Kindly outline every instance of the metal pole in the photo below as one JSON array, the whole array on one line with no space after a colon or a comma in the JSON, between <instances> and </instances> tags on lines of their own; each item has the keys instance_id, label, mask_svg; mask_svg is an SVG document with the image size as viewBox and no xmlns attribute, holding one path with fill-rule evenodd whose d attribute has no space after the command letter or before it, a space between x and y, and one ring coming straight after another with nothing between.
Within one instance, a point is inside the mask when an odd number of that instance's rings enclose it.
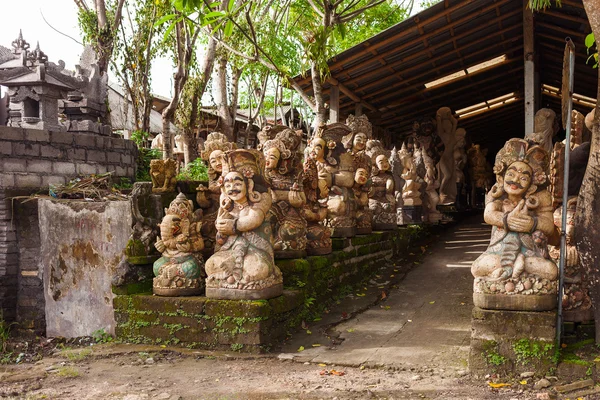
<instances>
[{"instance_id":1,"label":"metal pole","mask_svg":"<svg viewBox=\"0 0 600 400\"><path fill-rule=\"evenodd\" d=\"M572 120L572 112L573 104L572 100L574 84L575 54L574 50L574 45L570 38L566 38L566 46L569 51L569 72L567 112L566 131L566 138L564 166L563 191L562 208L561 235L560 248L559 271L558 306L557 331L557 348L560 348L560 342L563 326L562 304L564 285L564 276L566 257L566 234L569 173L570 147Z\"/></svg>"}]
</instances>

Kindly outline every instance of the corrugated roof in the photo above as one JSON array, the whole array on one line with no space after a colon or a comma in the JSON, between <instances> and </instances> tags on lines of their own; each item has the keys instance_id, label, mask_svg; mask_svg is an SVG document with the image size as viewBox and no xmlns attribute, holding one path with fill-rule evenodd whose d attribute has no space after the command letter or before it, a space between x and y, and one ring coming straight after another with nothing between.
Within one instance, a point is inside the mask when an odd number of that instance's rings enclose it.
<instances>
[{"instance_id":1,"label":"corrugated roof","mask_svg":"<svg viewBox=\"0 0 600 400\"><path fill-rule=\"evenodd\" d=\"M467 130L472 140L492 149L497 149L510 137L524 136L524 111L523 96L524 76L523 35L523 2L514 0L445 0L338 55L329 61L331 77L324 85L325 98L327 102L332 82L340 84L340 111L343 118L355 111L355 102L352 97L361 99L364 111L374 123L391 132L396 142L411 131L412 122L420 117L433 116L438 108L448 106L455 111L514 92L517 99L508 105L500 106L478 115L459 119L459 125ZM587 58L584 38L591 31L581 0L562 0L562 7L555 7L534 14L537 67L540 83L560 87L563 52L565 37L570 36L577 48L575 92L595 99L597 87L597 71L585 63ZM505 62L428 89L423 85L427 83L505 54ZM540 101L540 107L550 106L560 115L560 100L544 94ZM296 78L306 92L313 95L309 76ZM589 108L574 106L585 113Z\"/></svg>"}]
</instances>

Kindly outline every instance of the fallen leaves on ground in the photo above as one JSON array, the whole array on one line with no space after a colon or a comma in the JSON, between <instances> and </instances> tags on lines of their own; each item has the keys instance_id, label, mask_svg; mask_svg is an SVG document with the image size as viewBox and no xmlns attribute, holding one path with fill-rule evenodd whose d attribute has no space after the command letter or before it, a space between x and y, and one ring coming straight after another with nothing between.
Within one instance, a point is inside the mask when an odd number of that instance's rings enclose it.
<instances>
[{"instance_id":1,"label":"fallen leaves on ground","mask_svg":"<svg viewBox=\"0 0 600 400\"><path fill-rule=\"evenodd\" d=\"M382 291L381 296L382 301L383 299L387 298L387 293L386 295L385 291Z\"/></svg>"},{"instance_id":2,"label":"fallen leaves on ground","mask_svg":"<svg viewBox=\"0 0 600 400\"><path fill-rule=\"evenodd\" d=\"M435 301L430 301L429 304L435 304Z\"/></svg>"},{"instance_id":3,"label":"fallen leaves on ground","mask_svg":"<svg viewBox=\"0 0 600 400\"><path fill-rule=\"evenodd\" d=\"M312 347L319 347L322 345L317 343L316 344L312 344Z\"/></svg>"},{"instance_id":4,"label":"fallen leaves on ground","mask_svg":"<svg viewBox=\"0 0 600 400\"><path fill-rule=\"evenodd\" d=\"M349 328L351 329L347 329L347 332L351 333L355 332L355 329L353 328Z\"/></svg>"},{"instance_id":5,"label":"fallen leaves on ground","mask_svg":"<svg viewBox=\"0 0 600 400\"><path fill-rule=\"evenodd\" d=\"M521 380L519 383L522 385L525 385L529 382L526 380Z\"/></svg>"},{"instance_id":6,"label":"fallen leaves on ground","mask_svg":"<svg viewBox=\"0 0 600 400\"><path fill-rule=\"evenodd\" d=\"M363 297L367 295L363 293L362 293L357 293L356 296L361 297Z\"/></svg>"},{"instance_id":7,"label":"fallen leaves on ground","mask_svg":"<svg viewBox=\"0 0 600 400\"><path fill-rule=\"evenodd\" d=\"M349 317L347 313L346 312L342 312L342 318L345 319Z\"/></svg>"},{"instance_id":8,"label":"fallen leaves on ground","mask_svg":"<svg viewBox=\"0 0 600 400\"><path fill-rule=\"evenodd\" d=\"M489 382L488 385L493 388L500 388L510 386L512 385L508 383L497 383Z\"/></svg>"},{"instance_id":9,"label":"fallen leaves on ground","mask_svg":"<svg viewBox=\"0 0 600 400\"><path fill-rule=\"evenodd\" d=\"M344 376L345 374L345 372L332 369L333 370L321 370L319 374L323 376L325 375Z\"/></svg>"},{"instance_id":10,"label":"fallen leaves on ground","mask_svg":"<svg viewBox=\"0 0 600 400\"><path fill-rule=\"evenodd\" d=\"M300 346L297 351L300 352L304 351L305 350L304 346Z\"/></svg>"}]
</instances>

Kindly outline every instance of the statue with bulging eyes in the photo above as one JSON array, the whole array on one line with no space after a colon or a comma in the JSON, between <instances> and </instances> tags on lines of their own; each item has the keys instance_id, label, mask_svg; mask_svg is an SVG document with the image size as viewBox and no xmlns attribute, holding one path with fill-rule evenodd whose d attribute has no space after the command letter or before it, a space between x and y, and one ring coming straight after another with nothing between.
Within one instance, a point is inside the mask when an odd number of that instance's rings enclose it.
<instances>
[{"instance_id":1,"label":"statue with bulging eyes","mask_svg":"<svg viewBox=\"0 0 600 400\"><path fill-rule=\"evenodd\" d=\"M262 153L257 150L240 150L225 152L222 177L218 180L221 187L220 206L215 224L217 232L215 252L206 262L206 296L210 298L225 299L267 299L281 295L283 291L283 281L281 272L274 262L271 224L267 217L272 204L272 194L267 182L262 173L265 163Z\"/></svg>"},{"instance_id":2,"label":"statue with bulging eyes","mask_svg":"<svg viewBox=\"0 0 600 400\"><path fill-rule=\"evenodd\" d=\"M558 270L548 253L548 240L556 236L553 220L552 196L546 188L548 184L548 154L541 146L532 146L524 139L510 139L497 155L494 171L498 180L487 195L484 218L487 223L493 226L491 242L487 250L474 261L471 270L474 277L474 302L477 307L491 309L534 310L549 310L556 307L556 301Z\"/></svg>"},{"instance_id":3,"label":"statue with bulging eyes","mask_svg":"<svg viewBox=\"0 0 600 400\"><path fill-rule=\"evenodd\" d=\"M384 149L380 141L376 140L370 140L367 144L368 154L374 162L372 167L371 178L372 184L369 191L369 208L373 215L373 228L376 230L388 230L396 228L397 220L397 214L395 198L394 178L391 173L389 159L389 152Z\"/></svg>"},{"instance_id":4,"label":"statue with bulging eyes","mask_svg":"<svg viewBox=\"0 0 600 400\"><path fill-rule=\"evenodd\" d=\"M219 206L219 200L221 193L221 188L218 183L218 180L222 175L225 152L236 148L235 144L227 141L227 137L221 133L213 132L208 135L206 140L200 153L202 160L207 164L209 177L208 188L202 184L198 186L196 199L200 207L204 211L202 233L205 245L204 256L208 257L213 254L214 250L216 234L215 222Z\"/></svg>"}]
</instances>

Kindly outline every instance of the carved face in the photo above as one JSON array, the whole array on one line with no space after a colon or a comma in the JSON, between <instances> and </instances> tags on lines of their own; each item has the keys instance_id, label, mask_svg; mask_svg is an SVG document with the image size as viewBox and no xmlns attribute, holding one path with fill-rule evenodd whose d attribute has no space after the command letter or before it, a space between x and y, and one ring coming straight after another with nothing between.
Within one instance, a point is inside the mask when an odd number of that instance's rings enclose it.
<instances>
[{"instance_id":1,"label":"carved face","mask_svg":"<svg viewBox=\"0 0 600 400\"><path fill-rule=\"evenodd\" d=\"M355 173L355 182L360 185L363 185L367 183L368 179L368 173L366 169L362 168L358 168Z\"/></svg>"},{"instance_id":2,"label":"carved face","mask_svg":"<svg viewBox=\"0 0 600 400\"><path fill-rule=\"evenodd\" d=\"M384 155L378 155L376 159L376 163L377 167L380 171L385 172L389 170L390 166L388 158Z\"/></svg>"},{"instance_id":3,"label":"carved face","mask_svg":"<svg viewBox=\"0 0 600 400\"><path fill-rule=\"evenodd\" d=\"M506 193L511 195L524 196L525 193L531 185L532 179L532 169L524 162L517 161L510 165L505 173L503 187Z\"/></svg>"},{"instance_id":4,"label":"carved face","mask_svg":"<svg viewBox=\"0 0 600 400\"><path fill-rule=\"evenodd\" d=\"M280 150L275 147L270 147L265 153L265 169L270 170L277 168L281 155Z\"/></svg>"},{"instance_id":5,"label":"carved face","mask_svg":"<svg viewBox=\"0 0 600 400\"><path fill-rule=\"evenodd\" d=\"M324 140L320 138L315 138L312 143L312 147L311 156L316 160L323 160L324 158L325 146L326 144Z\"/></svg>"},{"instance_id":6,"label":"carved face","mask_svg":"<svg viewBox=\"0 0 600 400\"><path fill-rule=\"evenodd\" d=\"M224 155L223 151L219 150L215 150L210 154L209 159L209 163L212 169L216 171L218 174L222 173L222 164Z\"/></svg>"},{"instance_id":7,"label":"carved face","mask_svg":"<svg viewBox=\"0 0 600 400\"><path fill-rule=\"evenodd\" d=\"M236 172L229 172L224 179L224 187L225 193L229 198L235 202L240 202L246 200L247 190L246 184L243 177L240 173Z\"/></svg>"},{"instance_id":8,"label":"carved face","mask_svg":"<svg viewBox=\"0 0 600 400\"><path fill-rule=\"evenodd\" d=\"M367 138L365 134L363 133L357 133L354 138L353 143L353 151L360 151L364 150L366 146Z\"/></svg>"}]
</instances>

